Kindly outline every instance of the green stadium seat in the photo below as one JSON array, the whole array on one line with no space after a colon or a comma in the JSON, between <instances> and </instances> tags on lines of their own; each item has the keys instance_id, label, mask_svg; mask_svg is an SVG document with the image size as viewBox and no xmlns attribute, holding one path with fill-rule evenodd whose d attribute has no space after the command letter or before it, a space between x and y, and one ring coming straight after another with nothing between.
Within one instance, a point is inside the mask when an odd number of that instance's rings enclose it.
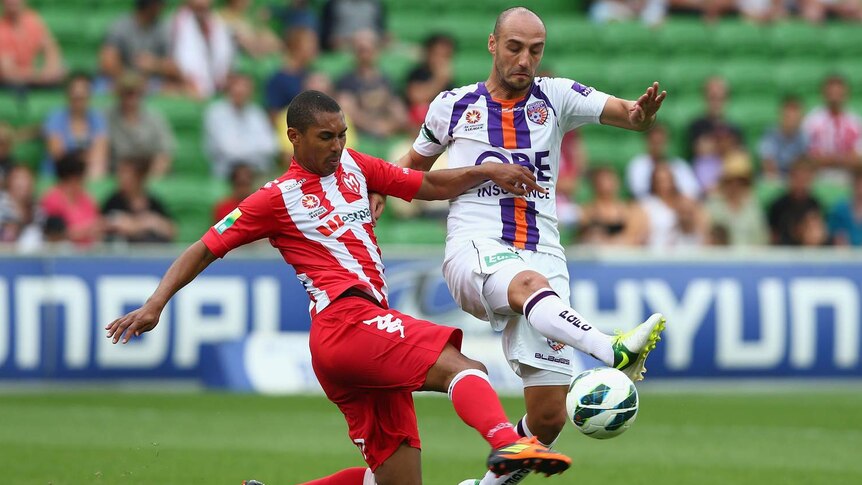
<instances>
[{"instance_id":1,"label":"green stadium seat","mask_svg":"<svg viewBox=\"0 0 862 485\"><path fill-rule=\"evenodd\" d=\"M609 73L609 64L606 57L592 57L580 55L572 56L554 56L552 60L546 56L541 67L548 70L558 77L570 78L584 84L605 92L616 92L618 87L618 79L613 79Z\"/></svg>"},{"instance_id":2,"label":"green stadium seat","mask_svg":"<svg viewBox=\"0 0 862 485\"><path fill-rule=\"evenodd\" d=\"M673 57L665 61L666 65L662 70L660 81L670 96L677 96L702 95L704 82L709 77L720 74L720 66L710 58L700 57Z\"/></svg>"},{"instance_id":3,"label":"green stadium seat","mask_svg":"<svg viewBox=\"0 0 862 485\"><path fill-rule=\"evenodd\" d=\"M41 124L49 113L66 105L66 101L65 94L60 91L32 91L27 97L26 103L25 116L28 123L35 124Z\"/></svg>"},{"instance_id":4,"label":"green stadium seat","mask_svg":"<svg viewBox=\"0 0 862 485\"><path fill-rule=\"evenodd\" d=\"M727 109L727 118L741 127L745 135L746 141L750 148L756 149L759 141L765 131L777 123L779 114L777 100L773 97L733 97Z\"/></svg>"},{"instance_id":5,"label":"green stadium seat","mask_svg":"<svg viewBox=\"0 0 862 485\"><path fill-rule=\"evenodd\" d=\"M721 73L728 83L734 96L741 95L759 94L770 97L775 93L776 76L772 64L764 62L763 60L749 59L727 61L720 69Z\"/></svg>"},{"instance_id":6,"label":"green stadium seat","mask_svg":"<svg viewBox=\"0 0 862 485\"><path fill-rule=\"evenodd\" d=\"M843 184L831 182L817 181L812 188L815 198L823 205L825 210L828 211L839 202L847 199L851 194L850 188Z\"/></svg>"},{"instance_id":7,"label":"green stadium seat","mask_svg":"<svg viewBox=\"0 0 862 485\"><path fill-rule=\"evenodd\" d=\"M177 144L175 150L172 169L172 173L178 176L209 176L211 169L209 162L204 152L201 138L177 137Z\"/></svg>"},{"instance_id":8,"label":"green stadium seat","mask_svg":"<svg viewBox=\"0 0 862 485\"><path fill-rule=\"evenodd\" d=\"M649 28L638 22L627 22L625 23L614 23L603 25L598 32L596 49L605 54L639 55L650 59L661 52L660 35L658 31Z\"/></svg>"},{"instance_id":9,"label":"green stadium seat","mask_svg":"<svg viewBox=\"0 0 862 485\"><path fill-rule=\"evenodd\" d=\"M789 58L815 55L821 55L826 59L828 54L828 47L825 42L824 29L820 26L803 23L790 22L776 25L771 30L769 38L770 47L774 55L784 56Z\"/></svg>"},{"instance_id":10,"label":"green stadium seat","mask_svg":"<svg viewBox=\"0 0 862 485\"><path fill-rule=\"evenodd\" d=\"M812 97L814 93L819 93L821 84L825 76L833 70L828 61L807 61L791 60L775 66L777 81L778 94L786 94L790 93L798 95L805 98Z\"/></svg>"},{"instance_id":11,"label":"green stadium seat","mask_svg":"<svg viewBox=\"0 0 862 485\"><path fill-rule=\"evenodd\" d=\"M445 243L446 235L446 225L444 221L415 218L406 220L394 219L380 221L375 228L375 233L380 244L426 244L441 245Z\"/></svg>"},{"instance_id":12,"label":"green stadium seat","mask_svg":"<svg viewBox=\"0 0 862 485\"><path fill-rule=\"evenodd\" d=\"M0 122L8 123L14 125L19 125L26 121L26 108L24 100L11 90L0 90Z\"/></svg>"},{"instance_id":13,"label":"green stadium seat","mask_svg":"<svg viewBox=\"0 0 862 485\"><path fill-rule=\"evenodd\" d=\"M678 137L682 137L690 122L703 113L705 108L702 96L698 95L679 95L669 92L667 100L663 104L661 109L658 114L658 121L668 126L670 132Z\"/></svg>"},{"instance_id":14,"label":"green stadium seat","mask_svg":"<svg viewBox=\"0 0 862 485\"><path fill-rule=\"evenodd\" d=\"M45 149L43 141L38 139L15 143L13 154L17 162L27 166L34 170L37 170L45 155Z\"/></svg>"},{"instance_id":15,"label":"green stadium seat","mask_svg":"<svg viewBox=\"0 0 862 485\"><path fill-rule=\"evenodd\" d=\"M621 58L617 57L608 61L608 77L614 84L615 90L612 94L629 99L635 99L644 93L649 86L655 81L662 81L662 64L657 62L653 59L639 57L629 58Z\"/></svg>"},{"instance_id":16,"label":"green stadium seat","mask_svg":"<svg viewBox=\"0 0 862 485\"><path fill-rule=\"evenodd\" d=\"M225 181L217 179L197 176L193 177L172 176L159 180L155 180L150 183L149 188L153 194L162 200L176 223L178 231L177 242L191 242L197 240L212 224L212 210L216 203L229 192Z\"/></svg>"},{"instance_id":17,"label":"green stadium seat","mask_svg":"<svg viewBox=\"0 0 862 485\"><path fill-rule=\"evenodd\" d=\"M200 126L203 121L203 116L206 104L186 98L171 96L152 96L147 98L146 103L149 108L160 113L170 121L171 125L175 128L193 126Z\"/></svg>"},{"instance_id":18,"label":"green stadium seat","mask_svg":"<svg viewBox=\"0 0 862 485\"><path fill-rule=\"evenodd\" d=\"M712 40L713 30L706 28L703 22L699 20L677 20L672 22L668 22L657 31L657 44L660 49L663 61L669 56L698 56L702 61L713 52L713 44Z\"/></svg>"},{"instance_id":19,"label":"green stadium seat","mask_svg":"<svg viewBox=\"0 0 862 485\"><path fill-rule=\"evenodd\" d=\"M769 56L771 52L770 45L768 41L768 29L748 22L732 21L728 21L720 23L713 27L712 40L715 54L725 56L731 60L743 57L753 57L761 59Z\"/></svg>"},{"instance_id":20,"label":"green stadium seat","mask_svg":"<svg viewBox=\"0 0 862 485\"><path fill-rule=\"evenodd\" d=\"M768 210L769 207L774 201L785 193L786 189L782 182L768 179L760 179L755 186L755 194L761 206Z\"/></svg>"},{"instance_id":21,"label":"green stadium seat","mask_svg":"<svg viewBox=\"0 0 862 485\"><path fill-rule=\"evenodd\" d=\"M839 24L831 24L825 31L825 43L831 56L858 63L859 56L862 56L862 30L857 23Z\"/></svg>"},{"instance_id":22,"label":"green stadium seat","mask_svg":"<svg viewBox=\"0 0 862 485\"><path fill-rule=\"evenodd\" d=\"M380 67L382 71L396 87L400 91L405 86L407 77L410 71L417 64L417 60L402 53L395 52L393 53L384 53L380 58Z\"/></svg>"},{"instance_id":23,"label":"green stadium seat","mask_svg":"<svg viewBox=\"0 0 862 485\"><path fill-rule=\"evenodd\" d=\"M318 57L313 66L314 70L325 73L335 82L341 77L350 71L353 67L353 60L351 55L347 53L330 53Z\"/></svg>"},{"instance_id":24,"label":"green stadium seat","mask_svg":"<svg viewBox=\"0 0 862 485\"><path fill-rule=\"evenodd\" d=\"M597 39L600 33L600 28L586 19L574 17L556 16L544 19L547 35L545 51L546 63L549 57L560 56L576 58L582 56L595 56L599 53L597 47Z\"/></svg>"},{"instance_id":25,"label":"green stadium seat","mask_svg":"<svg viewBox=\"0 0 862 485\"><path fill-rule=\"evenodd\" d=\"M112 176L97 180L90 180L86 182L86 187L87 191L96 201L100 207L116 189L117 185L116 181Z\"/></svg>"},{"instance_id":26,"label":"green stadium seat","mask_svg":"<svg viewBox=\"0 0 862 485\"><path fill-rule=\"evenodd\" d=\"M486 52L483 54L458 54L453 61L453 73L456 86L462 86L486 80L490 72L492 63L490 55Z\"/></svg>"},{"instance_id":27,"label":"green stadium seat","mask_svg":"<svg viewBox=\"0 0 862 485\"><path fill-rule=\"evenodd\" d=\"M259 94L263 90L265 83L272 74L279 70L282 64L281 56L277 55L268 56L263 58L257 59L244 55L238 57L235 63L235 69L251 77L255 81Z\"/></svg>"}]
</instances>

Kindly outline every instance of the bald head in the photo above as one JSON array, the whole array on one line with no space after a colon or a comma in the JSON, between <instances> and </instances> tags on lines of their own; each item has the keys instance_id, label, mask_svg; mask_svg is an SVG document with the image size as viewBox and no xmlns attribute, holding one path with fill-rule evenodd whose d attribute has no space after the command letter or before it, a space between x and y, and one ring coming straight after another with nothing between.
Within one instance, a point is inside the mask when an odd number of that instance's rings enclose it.
<instances>
[{"instance_id":1,"label":"bald head","mask_svg":"<svg viewBox=\"0 0 862 485\"><path fill-rule=\"evenodd\" d=\"M545 30L544 24L537 14L525 7L518 6L507 9L500 13L497 18L494 26L493 35L498 38L504 32L513 25L520 24L524 22L540 25L542 30Z\"/></svg>"}]
</instances>

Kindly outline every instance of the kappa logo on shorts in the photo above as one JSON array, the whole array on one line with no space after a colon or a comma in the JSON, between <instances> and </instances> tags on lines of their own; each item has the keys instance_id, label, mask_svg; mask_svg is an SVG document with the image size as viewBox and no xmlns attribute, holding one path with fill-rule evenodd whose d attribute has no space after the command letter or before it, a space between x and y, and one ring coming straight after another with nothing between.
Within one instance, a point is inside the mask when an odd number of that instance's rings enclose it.
<instances>
[{"instance_id":1,"label":"kappa logo on shorts","mask_svg":"<svg viewBox=\"0 0 862 485\"><path fill-rule=\"evenodd\" d=\"M384 330L388 333L399 333L401 338L404 338L404 328L402 324L402 320L393 316L392 314L385 314L387 315L378 316L372 319L361 322L367 325L376 325L377 329Z\"/></svg>"}]
</instances>

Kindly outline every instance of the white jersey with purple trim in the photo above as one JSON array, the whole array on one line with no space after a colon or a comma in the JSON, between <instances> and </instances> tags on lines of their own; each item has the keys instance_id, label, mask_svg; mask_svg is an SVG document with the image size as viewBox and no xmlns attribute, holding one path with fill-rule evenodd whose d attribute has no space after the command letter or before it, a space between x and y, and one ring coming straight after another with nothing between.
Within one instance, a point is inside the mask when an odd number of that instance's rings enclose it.
<instances>
[{"instance_id":1,"label":"white jersey with purple trim","mask_svg":"<svg viewBox=\"0 0 862 485\"><path fill-rule=\"evenodd\" d=\"M531 170L547 194L532 192L525 197L513 196L490 181L472 189L451 201L448 222L447 248L461 246L463 242L479 238L498 238L517 248L554 254L564 258L564 252L559 240L555 201L555 190L559 167L561 141L565 133L585 124L598 122L609 95L565 78L536 78L528 95L521 100L499 100L492 98L482 82L440 93L431 104L425 121L412 148L422 156L435 156L448 149L448 167L454 168L478 165L487 162L517 163Z\"/></svg>"}]
</instances>

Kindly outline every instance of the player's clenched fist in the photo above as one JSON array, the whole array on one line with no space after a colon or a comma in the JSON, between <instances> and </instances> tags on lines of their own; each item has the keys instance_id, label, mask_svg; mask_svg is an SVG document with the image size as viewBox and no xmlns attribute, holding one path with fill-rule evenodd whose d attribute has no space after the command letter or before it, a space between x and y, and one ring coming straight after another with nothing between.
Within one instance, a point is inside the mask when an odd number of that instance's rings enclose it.
<instances>
[{"instance_id":1,"label":"player's clenched fist","mask_svg":"<svg viewBox=\"0 0 862 485\"><path fill-rule=\"evenodd\" d=\"M479 166L486 174L487 178L491 180L506 191L516 195L524 195L531 191L546 192L542 187L537 184L534 174L524 166L515 164L491 163L485 163Z\"/></svg>"}]
</instances>

